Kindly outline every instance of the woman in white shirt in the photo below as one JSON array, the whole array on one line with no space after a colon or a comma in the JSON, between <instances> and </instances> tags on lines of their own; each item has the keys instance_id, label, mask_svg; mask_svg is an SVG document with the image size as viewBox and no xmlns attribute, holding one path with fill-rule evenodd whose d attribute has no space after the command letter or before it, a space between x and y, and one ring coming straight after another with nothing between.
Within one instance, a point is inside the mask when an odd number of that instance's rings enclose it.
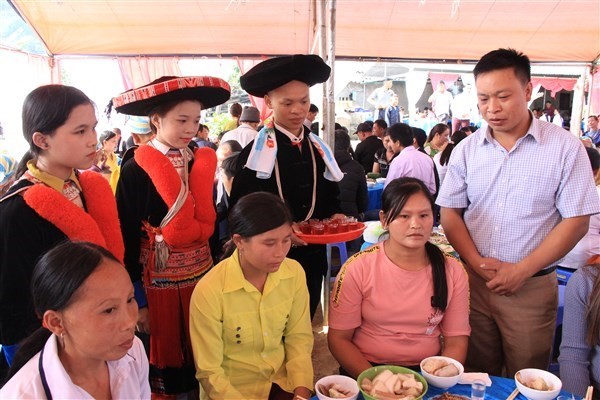
<instances>
[{"instance_id":1,"label":"woman in white shirt","mask_svg":"<svg viewBox=\"0 0 600 400\"><path fill-rule=\"evenodd\" d=\"M16 398L61 399L124 398L149 399L148 362L141 342L134 334L137 318L137 306L131 281L125 269L110 252L94 244L83 242L64 242L46 253L38 262L32 275L32 296L35 309L44 324L25 341L16 356L8 376L9 380L0 390L0 398Z\"/></svg>"}]
</instances>

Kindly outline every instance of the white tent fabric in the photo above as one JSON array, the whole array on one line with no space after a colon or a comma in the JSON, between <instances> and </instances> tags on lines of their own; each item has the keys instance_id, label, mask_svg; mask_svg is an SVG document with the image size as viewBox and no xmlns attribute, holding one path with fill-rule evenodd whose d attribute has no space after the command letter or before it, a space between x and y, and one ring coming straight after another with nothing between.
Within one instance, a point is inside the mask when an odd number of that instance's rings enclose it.
<instances>
[{"instance_id":1,"label":"white tent fabric","mask_svg":"<svg viewBox=\"0 0 600 400\"><path fill-rule=\"evenodd\" d=\"M52 55L176 55L247 56L276 55L311 52L316 30L316 11L321 0L174 0L164 1L102 0L86 1L74 0L46 1L12 0L14 6L39 35ZM512 47L524 52L534 61L567 61L592 62L600 55L600 0L551 0L529 1L499 0L336 0L336 57L359 58L388 58L422 60L477 60L488 51L502 47Z\"/></svg>"}]
</instances>

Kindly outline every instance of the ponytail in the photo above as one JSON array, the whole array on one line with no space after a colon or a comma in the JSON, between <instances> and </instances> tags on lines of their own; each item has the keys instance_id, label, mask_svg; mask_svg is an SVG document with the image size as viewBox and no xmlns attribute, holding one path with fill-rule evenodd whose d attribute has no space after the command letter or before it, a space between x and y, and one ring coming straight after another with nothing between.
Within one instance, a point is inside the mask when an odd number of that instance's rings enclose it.
<instances>
[{"instance_id":1,"label":"ponytail","mask_svg":"<svg viewBox=\"0 0 600 400\"><path fill-rule=\"evenodd\" d=\"M7 382L30 360L43 349L46 343L52 334L47 328L40 327L23 342L16 354L7 375L3 385Z\"/></svg>"},{"instance_id":2,"label":"ponytail","mask_svg":"<svg viewBox=\"0 0 600 400\"><path fill-rule=\"evenodd\" d=\"M220 259L220 261L230 257L234 252L236 248L236 246L232 239L229 239L223 246L223 254Z\"/></svg>"},{"instance_id":3,"label":"ponytail","mask_svg":"<svg viewBox=\"0 0 600 400\"><path fill-rule=\"evenodd\" d=\"M432 275L433 279L434 293L431 299L431 306L438 309L442 312L446 310L448 298L448 293L446 272L445 265L445 257L442 251L435 245L429 242L428 241L425 245L426 252L432 267Z\"/></svg>"},{"instance_id":4,"label":"ponytail","mask_svg":"<svg viewBox=\"0 0 600 400\"><path fill-rule=\"evenodd\" d=\"M27 170L27 164L29 161L34 159L35 157L31 150L28 150L23 156L18 165L15 174L15 179L18 180Z\"/></svg>"},{"instance_id":5,"label":"ponytail","mask_svg":"<svg viewBox=\"0 0 600 400\"><path fill-rule=\"evenodd\" d=\"M452 136L452 140L448 143L446 147L442 152L440 158L440 163L442 166L448 164L451 154L454 148L463 140L467 137L467 133L462 131L455 131Z\"/></svg>"},{"instance_id":6,"label":"ponytail","mask_svg":"<svg viewBox=\"0 0 600 400\"><path fill-rule=\"evenodd\" d=\"M444 166L448 164L450 156L455 146L455 144L451 142L449 142L442 152L440 156L440 165Z\"/></svg>"}]
</instances>

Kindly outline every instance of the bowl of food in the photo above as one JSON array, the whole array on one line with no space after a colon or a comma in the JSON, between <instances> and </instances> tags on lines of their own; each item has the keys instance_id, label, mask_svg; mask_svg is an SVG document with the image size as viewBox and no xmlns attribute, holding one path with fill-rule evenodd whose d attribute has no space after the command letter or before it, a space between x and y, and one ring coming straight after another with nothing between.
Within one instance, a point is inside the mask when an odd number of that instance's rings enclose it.
<instances>
[{"instance_id":1,"label":"bowl of food","mask_svg":"<svg viewBox=\"0 0 600 400\"><path fill-rule=\"evenodd\" d=\"M376 182L371 181L367 181L367 186L368 188L372 188L376 186Z\"/></svg>"},{"instance_id":2,"label":"bowl of food","mask_svg":"<svg viewBox=\"0 0 600 400\"><path fill-rule=\"evenodd\" d=\"M397 366L383 365L370 368L362 372L359 376L357 380L359 388L365 400L382 400L397 397L395 398L409 397L415 400L421 400L428 389L428 385L426 380L418 373L410 369Z\"/></svg>"},{"instance_id":3,"label":"bowl of food","mask_svg":"<svg viewBox=\"0 0 600 400\"><path fill-rule=\"evenodd\" d=\"M529 399L532 400L549 400L557 397L562 387L562 382L558 377L548 371L530 368L518 371L515 375L515 382L519 392Z\"/></svg>"},{"instance_id":4,"label":"bowl of food","mask_svg":"<svg viewBox=\"0 0 600 400\"><path fill-rule=\"evenodd\" d=\"M376 183L379 184L384 184L386 182L386 178L376 178Z\"/></svg>"},{"instance_id":5,"label":"bowl of food","mask_svg":"<svg viewBox=\"0 0 600 400\"><path fill-rule=\"evenodd\" d=\"M359 389L356 380L346 376L338 375L330 375L322 378L316 382L315 389L318 399L323 400L345 399L346 400L356 400L359 393Z\"/></svg>"},{"instance_id":6,"label":"bowl of food","mask_svg":"<svg viewBox=\"0 0 600 400\"><path fill-rule=\"evenodd\" d=\"M446 389L456 385L464 371L463 365L459 362L451 358L442 356L433 356L425 359L420 363L421 373L427 382L431 385L439 388Z\"/></svg>"}]
</instances>

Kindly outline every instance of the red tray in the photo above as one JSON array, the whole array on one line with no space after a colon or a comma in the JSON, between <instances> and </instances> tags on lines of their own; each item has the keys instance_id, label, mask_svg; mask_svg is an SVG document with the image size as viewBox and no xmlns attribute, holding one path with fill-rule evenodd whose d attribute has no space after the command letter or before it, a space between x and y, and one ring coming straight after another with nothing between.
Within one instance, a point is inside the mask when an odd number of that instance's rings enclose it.
<instances>
[{"instance_id":1,"label":"red tray","mask_svg":"<svg viewBox=\"0 0 600 400\"><path fill-rule=\"evenodd\" d=\"M303 234L299 232L294 232L296 236L307 243L312 244L325 244L343 242L353 240L360 237L365 229L365 225L362 223L358 223L359 228L351 231L333 234L327 234L315 235Z\"/></svg>"}]
</instances>

